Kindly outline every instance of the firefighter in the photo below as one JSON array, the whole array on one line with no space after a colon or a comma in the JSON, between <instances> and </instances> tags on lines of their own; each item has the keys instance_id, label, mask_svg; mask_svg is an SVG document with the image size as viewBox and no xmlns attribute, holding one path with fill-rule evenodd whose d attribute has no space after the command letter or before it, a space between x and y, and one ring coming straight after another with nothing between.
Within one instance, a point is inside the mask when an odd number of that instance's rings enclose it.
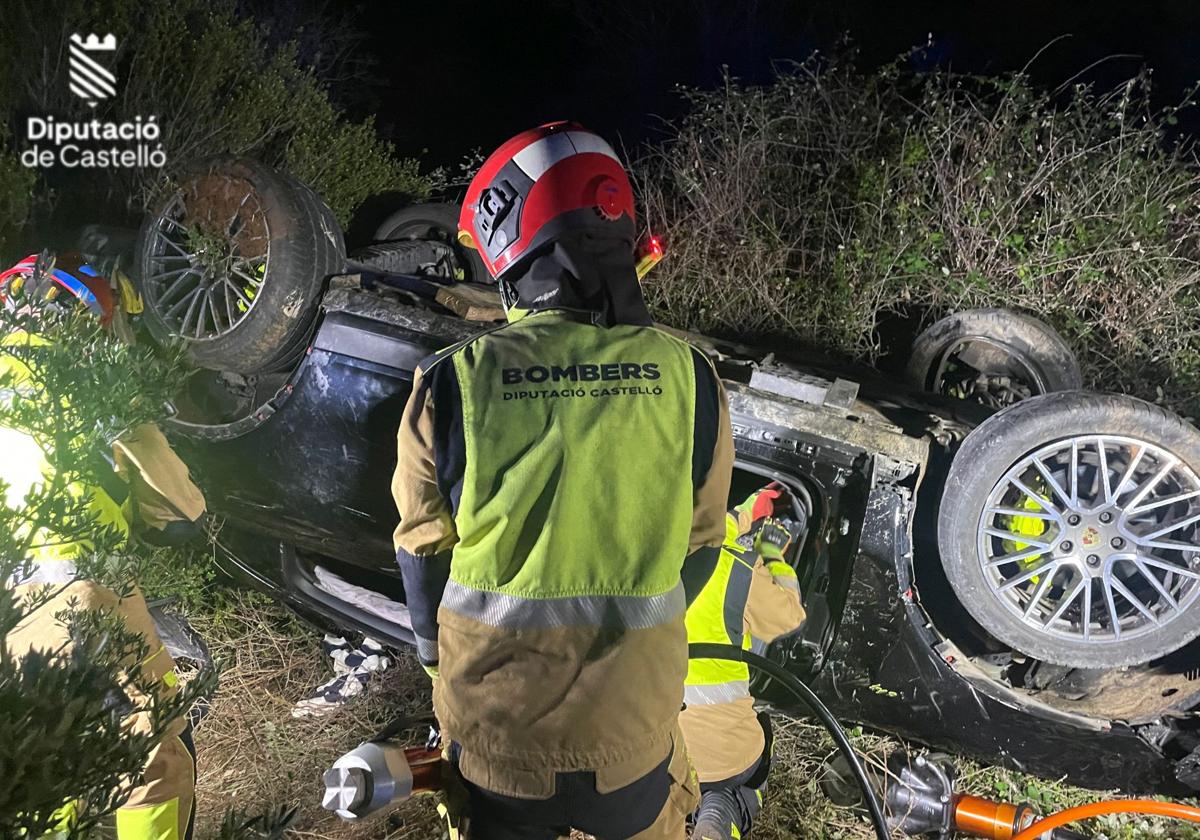
<instances>
[{"instance_id":1,"label":"firefighter","mask_svg":"<svg viewBox=\"0 0 1200 840\"><path fill-rule=\"evenodd\" d=\"M470 184L461 212L459 240L477 251L499 285L509 323L441 352L420 364L399 431L394 493L400 516L395 543L421 662L435 676L434 703L452 761L470 793L473 838L554 838L573 828L607 838L680 838L699 794L676 726L687 666L684 609L714 569L722 540L733 451L727 404L721 382L705 355L653 326L635 275L633 192L621 163L605 140L574 123L555 123L518 134L488 158Z\"/></svg>"},{"instance_id":2,"label":"firefighter","mask_svg":"<svg viewBox=\"0 0 1200 840\"><path fill-rule=\"evenodd\" d=\"M67 487L87 500L97 526L111 528L126 536L133 530L155 544L175 544L200 532L206 502L157 426L145 423L120 437L98 463L110 468L96 487ZM173 662L159 638L142 595L136 588L125 598L94 581L79 579L74 561L87 549L87 544L48 534L35 535L28 567L10 583L19 598L37 588L56 587L51 599L24 619L4 640L11 655L19 657L33 650L70 651L69 628L56 617L69 608L106 611L119 618L127 630L143 639L150 656L140 663L142 675L159 686L159 696L170 697L178 691ZM176 840L190 836L194 805L195 762L189 722L182 718L172 724L163 740L150 752L142 779L115 814L118 840ZM48 307L86 306L108 326L116 314L115 295L107 280L77 258L54 259L45 254L28 258L0 276L0 297L9 308L27 307L33 320ZM7 484L7 505L18 506L33 487L52 481L53 469L45 440L0 424L0 480ZM33 333L14 331L0 339L0 386L9 391L36 393L29 369L6 348L44 344L46 340ZM131 710L123 725L131 732L150 732L150 698L132 685L125 690Z\"/></svg>"},{"instance_id":3,"label":"firefighter","mask_svg":"<svg viewBox=\"0 0 1200 840\"><path fill-rule=\"evenodd\" d=\"M773 482L730 511L726 519L726 537L717 568L695 602L689 608L686 618L689 643L722 643L761 653L771 641L798 630L805 619L796 572L784 558L790 544L805 531L806 521L792 518L790 528L777 516L807 516L792 509L790 495L782 484ZM685 708L680 717L680 725L699 779L702 796L692 835L693 840L730 840L745 837L762 804L770 764L771 734L769 717L765 713L756 715L749 689L750 670L744 663L695 658L689 662L685 691Z\"/></svg>"}]
</instances>

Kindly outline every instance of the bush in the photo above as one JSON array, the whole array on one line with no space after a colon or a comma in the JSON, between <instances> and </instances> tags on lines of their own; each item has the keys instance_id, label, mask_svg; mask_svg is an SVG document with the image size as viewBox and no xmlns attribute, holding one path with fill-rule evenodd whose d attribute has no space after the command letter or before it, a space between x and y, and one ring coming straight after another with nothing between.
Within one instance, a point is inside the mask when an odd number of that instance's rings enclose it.
<instances>
[{"instance_id":1,"label":"bush","mask_svg":"<svg viewBox=\"0 0 1200 840\"><path fill-rule=\"evenodd\" d=\"M730 79L720 91L685 91L690 107L668 144L641 160L637 173L652 228L666 233L668 256L649 279L646 292L662 318L672 323L743 336L763 336L825 347L859 360L875 362L881 353L880 322L894 315L926 321L967 307L1002 306L1030 311L1060 329L1077 350L1091 386L1166 401L1187 414L1200 411L1200 346L1197 342L1200 221L1200 169L1193 145L1170 139L1179 109L1152 110L1147 73L1103 94L1081 85L1059 93L1038 90L1021 74L992 78L905 72L901 61L872 74L857 72L849 61L816 58L780 74L773 85L747 88Z\"/></svg>"},{"instance_id":2,"label":"bush","mask_svg":"<svg viewBox=\"0 0 1200 840\"><path fill-rule=\"evenodd\" d=\"M361 123L347 122L331 102L318 77L297 62L294 49L289 44L272 51L252 24L235 18L231 4L186 0L180 3L151 3L130 60L125 98L143 114L157 114L164 131L164 145L173 163L167 172L176 173L179 165L218 153L245 155L283 169L315 189L325 199L345 227L357 206L370 195L388 191L424 198L428 186L418 174L416 161L397 158L389 145L377 137L372 119ZM143 183L135 194L144 199L156 183Z\"/></svg>"},{"instance_id":3,"label":"bush","mask_svg":"<svg viewBox=\"0 0 1200 840\"><path fill-rule=\"evenodd\" d=\"M128 797L130 779L138 777L152 749L212 681L200 676L171 699L159 694L157 681L142 668L152 650L109 612L81 610L53 616L65 625L72 642L69 648L37 649L18 655L0 643L0 775L7 781L0 793L0 837L42 837L59 823L63 809L73 802L75 822L63 836L85 837ZM45 344L20 337L16 330L32 331L35 324L19 312L0 308L0 335L11 336L2 349L6 360L0 380L0 429L29 436L42 448L49 470L27 490L0 485L0 580L7 582L28 572L24 560L34 549L64 541L85 543L77 562L80 578L97 579L122 596L129 593L137 565L116 531L103 525L82 486L103 486L103 461L96 458L127 428L156 418L179 380L178 362L158 358L151 350L118 344L91 316L40 319L36 326ZM53 584L24 590L0 585L0 637L6 638L39 610L50 610L61 588ZM134 687L147 700L145 730L130 731L123 721L126 713L114 694ZM5 451L5 458L18 459L22 454ZM19 459L9 467L29 469Z\"/></svg>"}]
</instances>

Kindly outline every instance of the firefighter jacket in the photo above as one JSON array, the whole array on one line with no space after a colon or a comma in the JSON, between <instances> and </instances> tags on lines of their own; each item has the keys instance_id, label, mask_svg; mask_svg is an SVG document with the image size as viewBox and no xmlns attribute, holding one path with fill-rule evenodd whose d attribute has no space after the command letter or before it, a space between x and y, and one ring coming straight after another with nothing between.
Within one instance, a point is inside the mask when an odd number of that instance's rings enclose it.
<instances>
[{"instance_id":1,"label":"firefighter jacket","mask_svg":"<svg viewBox=\"0 0 1200 840\"><path fill-rule=\"evenodd\" d=\"M79 579L74 561L90 547L86 540L67 540L44 529L32 536L29 554L32 562L19 579L7 582L20 597L34 589L55 587L51 599L27 616L4 640L9 653L17 658L35 649L71 651L71 639L66 624L57 617L67 609L105 610L121 618L127 630L142 636L150 653L140 665L142 676L159 684L159 696L172 696L177 689L173 662L160 640L141 593L136 589L125 598L94 581ZM128 480L128 494L119 480L109 488L68 485L62 491L84 500L98 527L108 527L128 536L132 517L147 527L160 528L179 518L197 519L205 510L203 495L189 479L186 466L174 455L158 427L144 424L128 432L113 446L114 476ZM129 788L127 802L116 811L118 840L177 840L188 835L193 807L194 763L186 719L175 720L164 738L149 755L141 785ZM15 508L36 485L51 485L55 475L44 442L21 430L5 427L0 413L0 481L7 485L4 503ZM40 342L38 337L16 332L0 340L0 392L28 387L29 369L1 348L16 341ZM150 732L149 697L123 678L131 711L122 724L130 732ZM0 393L0 405L14 394Z\"/></svg>"},{"instance_id":2,"label":"firefighter jacket","mask_svg":"<svg viewBox=\"0 0 1200 840\"><path fill-rule=\"evenodd\" d=\"M615 790L651 771L670 751L687 668L685 584L698 569L697 593L719 554L734 450L723 387L706 357L685 343L654 328L626 324L598 327L585 315L552 310L532 314L441 353L419 366L399 432L394 494L401 519L394 539L421 662L438 670L433 701L446 738L461 745L460 771L469 781L495 793L534 797L552 795L555 772L596 771L599 792Z\"/></svg>"},{"instance_id":3,"label":"firefighter jacket","mask_svg":"<svg viewBox=\"0 0 1200 840\"><path fill-rule=\"evenodd\" d=\"M715 572L688 610L686 620L689 643L717 643L762 651L770 641L799 629L805 617L795 570L784 560L768 560L748 546L735 510L726 518L726 538ZM685 709L679 719L687 747L701 784L711 784L738 776L756 763L765 749L765 735L755 713L749 687L750 671L746 663L707 659L690 660L685 689Z\"/></svg>"},{"instance_id":4,"label":"firefighter jacket","mask_svg":"<svg viewBox=\"0 0 1200 840\"><path fill-rule=\"evenodd\" d=\"M55 650L69 656L72 645L67 625L56 617L66 610L99 610L118 616L128 631L141 635L150 654L140 665L141 680L157 683L159 698L170 698L178 690L174 664L159 638L143 597L137 589L124 598L94 581L76 579L74 565L70 560L41 561L36 568L35 577L14 587L18 598L39 587L54 586L53 598L26 617L4 640L10 655L20 657L34 650ZM169 726L162 741L148 754L141 784L127 790L128 797L116 813L117 840L182 840L190 835L194 799L195 765L187 718L179 718ZM144 733L152 731L150 705L153 699L140 691L134 683L122 677L131 711L122 721L123 732Z\"/></svg>"}]
</instances>

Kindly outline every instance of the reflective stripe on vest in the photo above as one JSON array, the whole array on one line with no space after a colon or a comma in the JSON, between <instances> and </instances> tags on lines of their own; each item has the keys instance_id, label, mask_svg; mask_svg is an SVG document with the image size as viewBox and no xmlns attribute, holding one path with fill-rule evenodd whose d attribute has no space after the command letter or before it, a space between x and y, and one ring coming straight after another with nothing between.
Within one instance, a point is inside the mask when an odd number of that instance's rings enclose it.
<instances>
[{"instance_id":1,"label":"reflective stripe on vest","mask_svg":"<svg viewBox=\"0 0 1200 840\"><path fill-rule=\"evenodd\" d=\"M750 695L748 679L747 681L735 681L714 685L685 685L684 702L688 705L711 705L728 703Z\"/></svg>"},{"instance_id":2,"label":"reflective stripe on vest","mask_svg":"<svg viewBox=\"0 0 1200 840\"><path fill-rule=\"evenodd\" d=\"M606 596L598 595L551 598L525 598L467 587L452 580L447 583L441 602L442 607L493 627L515 630L542 629L569 627L598 627L632 629L643 629L658 626L685 613L686 601L682 582L666 593L652 596Z\"/></svg>"}]
</instances>

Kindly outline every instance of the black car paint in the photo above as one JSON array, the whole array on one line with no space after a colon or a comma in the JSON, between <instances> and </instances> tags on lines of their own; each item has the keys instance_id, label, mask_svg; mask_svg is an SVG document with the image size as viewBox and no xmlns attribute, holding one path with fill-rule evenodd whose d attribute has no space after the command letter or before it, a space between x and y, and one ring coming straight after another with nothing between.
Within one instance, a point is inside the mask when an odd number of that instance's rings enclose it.
<instances>
[{"instance_id":1,"label":"black car paint","mask_svg":"<svg viewBox=\"0 0 1200 840\"><path fill-rule=\"evenodd\" d=\"M250 530L279 537L300 548L372 569L395 571L391 534L397 518L389 487L396 459L395 435L411 386L413 370L424 357L467 336L460 323L448 318L420 319L421 312L413 310L414 326L427 326L424 331L393 324L381 332L381 322L352 311L328 312L304 360L281 389L254 411L252 424L238 422L219 426L174 422L186 460L194 464L206 486L221 487L216 508Z\"/></svg>"},{"instance_id":2,"label":"black car paint","mask_svg":"<svg viewBox=\"0 0 1200 840\"><path fill-rule=\"evenodd\" d=\"M956 662L955 648L936 629L921 604L913 576L912 526L919 480L939 448L936 434L913 435L926 421L866 421L748 388L740 366L724 358L717 365L727 379L739 466L804 487L815 501L808 539L797 562L808 619L801 632L772 646L772 655L810 684L839 717L953 752L1092 787L1168 793L1185 793L1162 749L1125 724L1058 711ZM412 642L409 631L336 601L315 586L311 570L320 562L366 574L399 601L404 596L392 559L390 534L396 520L389 490L398 418L411 386L412 370L422 356L479 332L481 327L369 294L331 291L310 351L290 380L246 421L222 426L175 424L185 455L197 468L216 511L228 521L220 545L226 567L305 614L398 643ZM792 698L762 678L754 686L761 700L788 709Z\"/></svg>"}]
</instances>

